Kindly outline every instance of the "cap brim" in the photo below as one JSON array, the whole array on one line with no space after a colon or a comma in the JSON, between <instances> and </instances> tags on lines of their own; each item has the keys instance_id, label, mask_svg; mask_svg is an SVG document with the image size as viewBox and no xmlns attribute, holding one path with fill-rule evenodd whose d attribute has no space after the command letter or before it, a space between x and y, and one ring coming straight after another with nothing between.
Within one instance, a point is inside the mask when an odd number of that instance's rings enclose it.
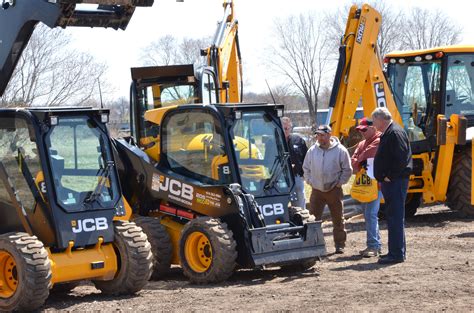
<instances>
[{"instance_id":1,"label":"cap brim","mask_svg":"<svg viewBox=\"0 0 474 313\"><path fill-rule=\"evenodd\" d=\"M364 130L368 128L369 126L364 125L360 125L356 127L356 130Z\"/></svg>"}]
</instances>

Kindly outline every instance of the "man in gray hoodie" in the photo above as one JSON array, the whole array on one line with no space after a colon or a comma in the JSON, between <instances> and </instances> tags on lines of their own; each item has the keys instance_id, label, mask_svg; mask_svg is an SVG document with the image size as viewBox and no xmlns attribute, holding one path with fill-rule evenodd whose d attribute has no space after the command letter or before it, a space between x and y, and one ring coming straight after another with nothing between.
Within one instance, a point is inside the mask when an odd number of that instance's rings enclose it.
<instances>
[{"instance_id":1,"label":"man in gray hoodie","mask_svg":"<svg viewBox=\"0 0 474 313\"><path fill-rule=\"evenodd\" d=\"M315 132L318 141L308 150L303 164L304 176L305 181L312 187L312 191L310 199L310 210L317 220L321 219L325 205L328 205L331 214L333 225L333 235L337 254L344 253L346 238L346 233L344 224L343 207L343 196L342 185L347 183L352 174L352 170L350 156L347 150L339 141L337 137L331 136L332 129L327 125L320 125Z\"/></svg>"}]
</instances>

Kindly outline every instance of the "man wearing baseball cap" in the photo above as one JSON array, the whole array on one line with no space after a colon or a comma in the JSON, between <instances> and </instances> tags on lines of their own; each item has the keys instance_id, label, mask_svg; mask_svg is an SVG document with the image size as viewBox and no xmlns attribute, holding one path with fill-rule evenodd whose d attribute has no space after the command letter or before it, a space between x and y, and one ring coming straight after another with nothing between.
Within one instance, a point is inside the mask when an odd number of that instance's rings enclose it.
<instances>
[{"instance_id":1,"label":"man wearing baseball cap","mask_svg":"<svg viewBox=\"0 0 474 313\"><path fill-rule=\"evenodd\" d=\"M355 174L360 171L362 167L368 168L367 167L368 160L372 164L379 145L381 133L373 126L373 121L365 117L360 120L359 124L356 128L364 138L358 145L354 153L351 158L351 164ZM366 249L360 251L360 254L364 257L371 257L378 256L381 251L381 243L378 220L378 213L380 204L381 194L380 191L377 199L373 201L365 203L361 203L364 213L365 223L367 235L366 244ZM374 171L368 171L370 177L370 172Z\"/></svg>"},{"instance_id":2,"label":"man wearing baseball cap","mask_svg":"<svg viewBox=\"0 0 474 313\"><path fill-rule=\"evenodd\" d=\"M343 196L342 185L347 183L352 174L349 154L346 148L339 142L338 138L330 136L332 131L330 125L320 125L315 131L317 141L308 151L304 160L303 167L305 180L312 188L312 192L310 198L310 210L317 220L321 220L325 205L328 205L331 214L333 225L333 235L336 249L335 252L339 254L344 253L346 239L346 235L343 212Z\"/></svg>"}]
</instances>

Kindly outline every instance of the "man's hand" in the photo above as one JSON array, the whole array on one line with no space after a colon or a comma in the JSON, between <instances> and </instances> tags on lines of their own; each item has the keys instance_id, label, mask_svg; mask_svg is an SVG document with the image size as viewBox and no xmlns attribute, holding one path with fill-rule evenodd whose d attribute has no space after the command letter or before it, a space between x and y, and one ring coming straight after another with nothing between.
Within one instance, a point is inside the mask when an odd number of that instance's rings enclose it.
<instances>
[{"instance_id":1,"label":"man's hand","mask_svg":"<svg viewBox=\"0 0 474 313\"><path fill-rule=\"evenodd\" d=\"M384 177L384 181L387 182L391 182L391 181L388 177Z\"/></svg>"}]
</instances>

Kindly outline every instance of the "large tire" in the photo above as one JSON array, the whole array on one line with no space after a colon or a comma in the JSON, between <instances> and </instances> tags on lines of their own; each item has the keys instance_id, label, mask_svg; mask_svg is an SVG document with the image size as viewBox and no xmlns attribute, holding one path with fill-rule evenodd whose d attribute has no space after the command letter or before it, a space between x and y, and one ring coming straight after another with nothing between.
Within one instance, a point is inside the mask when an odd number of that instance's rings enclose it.
<instances>
[{"instance_id":1,"label":"large tire","mask_svg":"<svg viewBox=\"0 0 474 313\"><path fill-rule=\"evenodd\" d=\"M233 237L233 233L228 228L226 223L222 222L218 219L209 217L199 217L187 223L183 229L180 241L180 260L184 275L189 278L191 282L200 284L221 282L229 278L235 271L237 254L236 247L236 243Z\"/></svg>"},{"instance_id":2,"label":"large tire","mask_svg":"<svg viewBox=\"0 0 474 313\"><path fill-rule=\"evenodd\" d=\"M303 208L297 207L292 207L294 206L290 207L289 208L289 215L290 221L296 224L297 225L301 226L308 222L314 222L315 220L315 216L311 214L310 214L309 210Z\"/></svg>"},{"instance_id":3,"label":"large tire","mask_svg":"<svg viewBox=\"0 0 474 313\"><path fill-rule=\"evenodd\" d=\"M313 222L316 220L314 215L310 214L309 210L298 207L293 207L289 207L289 215L290 221L294 223L295 225L302 226L308 222ZM316 263L317 259L316 258L307 259L302 261L296 261L292 263L283 265L281 267L282 270L290 272L302 272L307 270L313 267Z\"/></svg>"},{"instance_id":4,"label":"large tire","mask_svg":"<svg viewBox=\"0 0 474 313\"><path fill-rule=\"evenodd\" d=\"M447 203L448 207L454 210L457 210L462 217L474 216L474 206L471 205L471 179L472 155L471 148L469 145L467 148L455 153L453 160L451 175L448 187L447 198Z\"/></svg>"},{"instance_id":5,"label":"large tire","mask_svg":"<svg viewBox=\"0 0 474 313\"><path fill-rule=\"evenodd\" d=\"M169 273L172 255L172 245L170 237L165 227L161 224L159 219L151 217L145 217L142 216L134 218L134 222L139 226L140 226L147 236L151 246L153 257L153 272L151 278L153 280L157 280Z\"/></svg>"},{"instance_id":6,"label":"large tire","mask_svg":"<svg viewBox=\"0 0 474 313\"><path fill-rule=\"evenodd\" d=\"M118 260L118 269L116 275L112 280L106 281L95 280L94 283L96 288L109 295L128 295L133 294L139 291L147 284L152 272L152 257L151 246L147 239L146 234L135 223L124 221L114 221L115 236L114 247Z\"/></svg>"},{"instance_id":7,"label":"large tire","mask_svg":"<svg viewBox=\"0 0 474 313\"><path fill-rule=\"evenodd\" d=\"M413 217L416 213L418 208L420 207L422 198L422 194L420 193L408 193L407 196L405 203L405 218L409 218Z\"/></svg>"},{"instance_id":8,"label":"large tire","mask_svg":"<svg viewBox=\"0 0 474 313\"><path fill-rule=\"evenodd\" d=\"M408 193L407 196L405 203L405 218L410 218L414 216L416 214L417 210L421 204L422 197L422 193ZM385 214L385 204L381 203L379 208L379 212L378 215L379 219L385 219L386 215Z\"/></svg>"},{"instance_id":9,"label":"large tire","mask_svg":"<svg viewBox=\"0 0 474 313\"><path fill-rule=\"evenodd\" d=\"M35 237L25 233L7 233L0 236L0 281L2 288L0 291L0 311L29 311L37 309L43 305L49 295L49 290L51 287L51 262L42 242Z\"/></svg>"}]
</instances>

